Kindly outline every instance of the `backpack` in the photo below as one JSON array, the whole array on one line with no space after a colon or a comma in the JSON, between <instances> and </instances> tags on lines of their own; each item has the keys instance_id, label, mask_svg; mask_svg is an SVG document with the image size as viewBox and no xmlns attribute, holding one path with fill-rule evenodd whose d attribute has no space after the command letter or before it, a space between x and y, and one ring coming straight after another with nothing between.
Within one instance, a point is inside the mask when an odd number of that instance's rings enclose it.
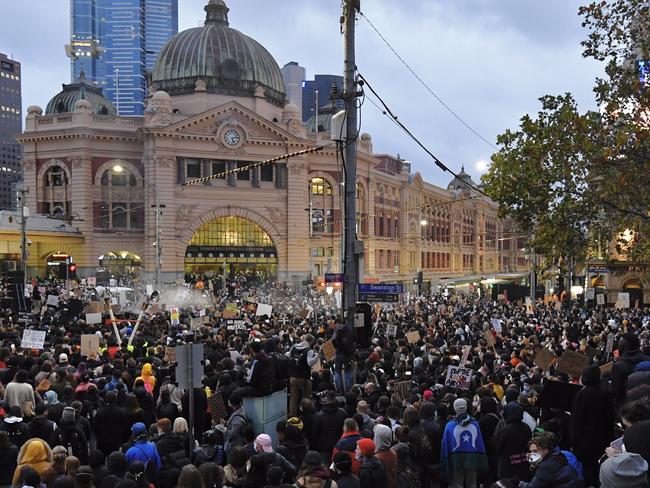
<instances>
[{"instance_id":1,"label":"backpack","mask_svg":"<svg viewBox=\"0 0 650 488\"><path fill-rule=\"evenodd\" d=\"M76 428L70 437L66 432L62 431L61 432L59 437L61 445L65 448L69 456L77 456L82 446L79 438L79 434Z\"/></svg>"},{"instance_id":2,"label":"backpack","mask_svg":"<svg viewBox=\"0 0 650 488\"><path fill-rule=\"evenodd\" d=\"M302 372L309 373L310 369L307 362L307 358L309 350L309 348L305 348L301 350L294 347L291 352L290 359L292 367L295 372Z\"/></svg>"}]
</instances>

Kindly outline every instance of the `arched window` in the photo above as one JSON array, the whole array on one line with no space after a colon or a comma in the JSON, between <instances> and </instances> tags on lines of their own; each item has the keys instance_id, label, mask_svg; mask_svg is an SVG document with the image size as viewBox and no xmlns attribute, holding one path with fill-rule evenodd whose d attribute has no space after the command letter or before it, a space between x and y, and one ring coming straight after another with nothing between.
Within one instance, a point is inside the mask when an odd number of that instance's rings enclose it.
<instances>
[{"instance_id":1,"label":"arched window","mask_svg":"<svg viewBox=\"0 0 650 488\"><path fill-rule=\"evenodd\" d=\"M100 178L101 192L101 201L95 202L99 209L95 224L96 228L108 230L116 229L137 230L144 228L144 219L145 215L143 183L131 172L127 170L119 171L109 168L102 173Z\"/></svg>"},{"instance_id":2,"label":"arched window","mask_svg":"<svg viewBox=\"0 0 650 488\"><path fill-rule=\"evenodd\" d=\"M64 186L68 184L67 176L64 169L57 165L53 166L46 171L45 176L44 186L48 187L51 186L57 187L60 186Z\"/></svg>"},{"instance_id":3,"label":"arched window","mask_svg":"<svg viewBox=\"0 0 650 488\"><path fill-rule=\"evenodd\" d=\"M313 195L328 196L332 196L332 187L327 181L320 177L316 177L311 179L310 183L311 193Z\"/></svg>"}]
</instances>

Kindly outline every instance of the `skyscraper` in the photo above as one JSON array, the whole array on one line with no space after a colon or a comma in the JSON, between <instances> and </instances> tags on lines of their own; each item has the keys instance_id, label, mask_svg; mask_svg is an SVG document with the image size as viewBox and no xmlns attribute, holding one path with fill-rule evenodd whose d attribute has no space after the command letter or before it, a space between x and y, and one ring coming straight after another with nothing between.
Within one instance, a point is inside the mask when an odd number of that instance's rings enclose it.
<instances>
[{"instance_id":1,"label":"skyscraper","mask_svg":"<svg viewBox=\"0 0 650 488\"><path fill-rule=\"evenodd\" d=\"M15 201L15 184L21 177L21 162L22 146L13 137L22 132L21 106L22 102L21 93L21 67L19 62L11 59L6 54L0 53L0 209L9 209L14 207Z\"/></svg>"},{"instance_id":2,"label":"skyscraper","mask_svg":"<svg viewBox=\"0 0 650 488\"><path fill-rule=\"evenodd\" d=\"M293 61L286 64L281 70L283 76L288 102L297 106L302 115L302 85L306 78L306 69L294 61Z\"/></svg>"},{"instance_id":3,"label":"skyscraper","mask_svg":"<svg viewBox=\"0 0 650 488\"><path fill-rule=\"evenodd\" d=\"M307 122L315 113L316 99L316 92L318 92L318 104L319 108L330 104L330 92L333 85L336 85L341 91L343 88L343 77L336 75L315 75L314 80L308 80L304 81L302 89L302 116L303 122ZM343 100L336 100L334 103L337 109L344 109L344 104Z\"/></svg>"},{"instance_id":4,"label":"skyscraper","mask_svg":"<svg viewBox=\"0 0 650 488\"><path fill-rule=\"evenodd\" d=\"M146 70L152 69L160 50L167 40L178 31L178 0L71 0L71 43L65 48L71 60L72 81L77 80L83 67L86 77L104 89L104 93L114 104L121 115L142 115L146 90Z\"/></svg>"}]
</instances>

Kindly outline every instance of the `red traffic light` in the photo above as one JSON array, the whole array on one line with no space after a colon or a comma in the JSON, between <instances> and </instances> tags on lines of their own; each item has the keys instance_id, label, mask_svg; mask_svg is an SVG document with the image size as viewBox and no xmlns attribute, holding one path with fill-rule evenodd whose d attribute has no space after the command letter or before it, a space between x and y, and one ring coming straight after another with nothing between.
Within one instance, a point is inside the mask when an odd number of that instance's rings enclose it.
<instances>
[{"instance_id":1,"label":"red traffic light","mask_svg":"<svg viewBox=\"0 0 650 488\"><path fill-rule=\"evenodd\" d=\"M75 264L70 264L68 270L69 268L69 272L73 273L76 272L77 268L77 265Z\"/></svg>"}]
</instances>

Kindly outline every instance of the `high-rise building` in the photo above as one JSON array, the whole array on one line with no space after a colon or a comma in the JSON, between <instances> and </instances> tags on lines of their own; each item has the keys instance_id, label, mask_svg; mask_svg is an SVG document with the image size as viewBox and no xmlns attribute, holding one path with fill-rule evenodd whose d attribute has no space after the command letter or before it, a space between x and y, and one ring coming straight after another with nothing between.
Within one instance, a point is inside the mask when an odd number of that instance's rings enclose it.
<instances>
[{"instance_id":1,"label":"high-rise building","mask_svg":"<svg viewBox=\"0 0 650 488\"><path fill-rule=\"evenodd\" d=\"M284 80L286 93L289 103L294 104L302 115L302 105L303 101L302 88L304 82L306 78L306 69L294 61L293 61L286 64L281 70Z\"/></svg>"},{"instance_id":2,"label":"high-rise building","mask_svg":"<svg viewBox=\"0 0 650 488\"><path fill-rule=\"evenodd\" d=\"M21 67L19 62L11 59L6 54L0 53L0 209L12 209L15 204L15 184L21 177L21 168L22 146L13 138L22 132L21 106L22 102L21 91Z\"/></svg>"},{"instance_id":3,"label":"high-rise building","mask_svg":"<svg viewBox=\"0 0 650 488\"><path fill-rule=\"evenodd\" d=\"M178 32L178 0L71 0L71 43L65 48L71 60L71 73L73 82L79 78L83 68L86 78L96 83L113 103L121 115L142 115L147 86L146 77L146 70L151 70L162 47L170 37Z\"/></svg>"},{"instance_id":4,"label":"high-rise building","mask_svg":"<svg viewBox=\"0 0 650 488\"><path fill-rule=\"evenodd\" d=\"M302 116L303 122L307 122L311 117L315 115L316 105L318 103L319 108L330 105L330 93L333 85L337 86L339 90L343 90L343 77L336 75L315 75L314 80L305 80L302 87ZM333 103L337 109L344 109L344 104L343 100L337 100Z\"/></svg>"}]
</instances>

